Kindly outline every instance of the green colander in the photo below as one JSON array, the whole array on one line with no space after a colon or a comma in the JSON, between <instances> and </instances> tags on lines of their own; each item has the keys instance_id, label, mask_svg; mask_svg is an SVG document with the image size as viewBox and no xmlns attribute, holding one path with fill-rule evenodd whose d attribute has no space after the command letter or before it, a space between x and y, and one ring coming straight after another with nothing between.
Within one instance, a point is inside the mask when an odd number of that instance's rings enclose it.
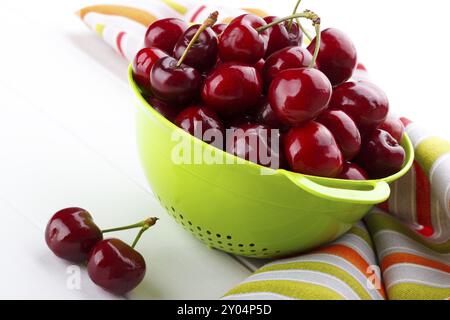
<instances>
[{"instance_id":1,"label":"green colander","mask_svg":"<svg viewBox=\"0 0 450 320\"><path fill-rule=\"evenodd\" d=\"M394 175L384 179L367 181L353 181L323 178L303 175L283 170L271 170L241 159L213 147L190 135L166 119L151 107L142 96L132 77L132 70L130 66L129 71L129 80L132 88L139 101L137 112L137 138L143 169L153 192L166 210L180 225L208 246L234 254L256 258L271 258L288 255L308 250L336 239L351 228L353 224L362 219L372 206L383 202L389 197L390 189L388 184L403 176L411 167L414 157L413 147L406 134L402 142L407 156L406 163L401 171ZM179 147L180 141L175 137L187 139L192 149L213 155L223 163L197 163L193 155L189 158L190 162L181 164L172 161L173 152Z\"/></svg>"}]
</instances>

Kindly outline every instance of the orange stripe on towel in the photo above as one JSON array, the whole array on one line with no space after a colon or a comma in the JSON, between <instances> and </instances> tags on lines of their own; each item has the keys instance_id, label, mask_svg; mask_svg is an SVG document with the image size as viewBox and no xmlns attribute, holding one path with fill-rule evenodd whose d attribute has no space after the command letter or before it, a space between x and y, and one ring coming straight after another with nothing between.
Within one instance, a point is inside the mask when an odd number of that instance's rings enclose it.
<instances>
[{"instance_id":1,"label":"orange stripe on towel","mask_svg":"<svg viewBox=\"0 0 450 320\"><path fill-rule=\"evenodd\" d=\"M83 20L85 15L92 12L107 15L119 16L128 18L141 24L146 27L158 19L155 16L144 10L138 9L133 7L118 5L94 5L82 9L77 13Z\"/></svg>"},{"instance_id":2,"label":"orange stripe on towel","mask_svg":"<svg viewBox=\"0 0 450 320\"><path fill-rule=\"evenodd\" d=\"M407 253L394 253L386 256L381 262L381 267L383 271L390 267L397 264L403 263L407 263L419 265L431 268L445 272L450 273L450 266L443 263L439 262L429 259L416 255Z\"/></svg>"},{"instance_id":3,"label":"orange stripe on towel","mask_svg":"<svg viewBox=\"0 0 450 320\"><path fill-rule=\"evenodd\" d=\"M323 253L332 254L342 258L346 260L356 267L358 270L368 278L373 276L373 274L368 274L369 268L370 266L362 256L357 252L355 250L344 245L334 245L320 249L314 252L317 253ZM385 297L384 287L377 289L382 296ZM376 280L379 284L381 281L377 276Z\"/></svg>"}]
</instances>

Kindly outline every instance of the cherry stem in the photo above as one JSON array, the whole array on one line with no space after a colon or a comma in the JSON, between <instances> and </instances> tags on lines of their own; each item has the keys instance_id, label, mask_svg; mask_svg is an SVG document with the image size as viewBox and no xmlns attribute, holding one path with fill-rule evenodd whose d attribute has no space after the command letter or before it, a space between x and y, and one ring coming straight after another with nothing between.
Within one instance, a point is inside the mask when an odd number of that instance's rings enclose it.
<instances>
[{"instance_id":1,"label":"cherry stem","mask_svg":"<svg viewBox=\"0 0 450 320\"><path fill-rule=\"evenodd\" d=\"M297 18L296 20L298 25L302 32L306 37L309 41L312 41L312 37L309 33L303 26Z\"/></svg>"},{"instance_id":2,"label":"cherry stem","mask_svg":"<svg viewBox=\"0 0 450 320\"><path fill-rule=\"evenodd\" d=\"M151 226L155 224L158 219L159 218L152 217L137 223L126 226L114 228L103 230L102 231L103 234L113 232L126 230L138 228L142 228L147 225L150 227Z\"/></svg>"},{"instance_id":3,"label":"cherry stem","mask_svg":"<svg viewBox=\"0 0 450 320\"><path fill-rule=\"evenodd\" d=\"M218 16L219 15L218 11L212 12L209 16L203 23L192 38L182 55L178 61L176 65L176 67L180 67L185 59L189 51L198 39L201 33L209 27L212 27L217 22Z\"/></svg>"},{"instance_id":4,"label":"cherry stem","mask_svg":"<svg viewBox=\"0 0 450 320\"><path fill-rule=\"evenodd\" d=\"M296 14L299 6L302 0L298 0L296 4L292 13L292 14ZM291 31L292 25L295 18L294 18L290 20L288 24L288 31ZM297 18L297 23L299 23L298 20Z\"/></svg>"},{"instance_id":5,"label":"cherry stem","mask_svg":"<svg viewBox=\"0 0 450 320\"><path fill-rule=\"evenodd\" d=\"M303 34L307 37L310 42L312 39L311 35L309 33L303 26L297 17L295 20ZM292 14L296 14L299 6L300 5L302 0L298 0L298 1L295 6L293 11ZM294 19L291 19L289 22L288 27L288 31L290 32L292 28L292 26Z\"/></svg>"},{"instance_id":6,"label":"cherry stem","mask_svg":"<svg viewBox=\"0 0 450 320\"><path fill-rule=\"evenodd\" d=\"M156 223L156 221L159 219L157 218L150 218L149 220L148 218L138 233L131 246L134 249L141 237L143 233Z\"/></svg>"},{"instance_id":7,"label":"cherry stem","mask_svg":"<svg viewBox=\"0 0 450 320\"><path fill-rule=\"evenodd\" d=\"M277 19L272 22L255 29L259 32L261 32L285 21L298 18L303 18L311 20L314 27L315 27L316 37L315 49L312 60L309 66L310 68L314 67L320 49L321 35L321 27L320 29L321 20L319 16L310 10L306 10L301 13L297 13L281 18Z\"/></svg>"}]
</instances>

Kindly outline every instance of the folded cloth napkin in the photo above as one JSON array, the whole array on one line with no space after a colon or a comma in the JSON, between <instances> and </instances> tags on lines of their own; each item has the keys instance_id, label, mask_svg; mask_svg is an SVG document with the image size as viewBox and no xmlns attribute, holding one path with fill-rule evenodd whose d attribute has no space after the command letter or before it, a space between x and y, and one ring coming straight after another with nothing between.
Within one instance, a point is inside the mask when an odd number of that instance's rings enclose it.
<instances>
[{"instance_id":1,"label":"folded cloth napkin","mask_svg":"<svg viewBox=\"0 0 450 320\"><path fill-rule=\"evenodd\" d=\"M417 153L414 165L407 175L391 186L392 192L389 200L377 207L361 222L357 224L345 235L332 243L308 253L287 259L277 260L267 264L225 295L222 299L450 299L450 143L432 135L415 123L402 118ZM189 0L136 0L118 2L117 4L92 6L81 9L78 14L87 25L94 30L123 57L130 61L141 47L147 26L157 19L168 17L178 17L190 22L202 22L211 11L219 10L223 21L228 21L233 17L249 11L264 17L264 12L257 9L236 9L217 6ZM368 74L361 64L356 73L356 77L367 78Z\"/></svg>"}]
</instances>

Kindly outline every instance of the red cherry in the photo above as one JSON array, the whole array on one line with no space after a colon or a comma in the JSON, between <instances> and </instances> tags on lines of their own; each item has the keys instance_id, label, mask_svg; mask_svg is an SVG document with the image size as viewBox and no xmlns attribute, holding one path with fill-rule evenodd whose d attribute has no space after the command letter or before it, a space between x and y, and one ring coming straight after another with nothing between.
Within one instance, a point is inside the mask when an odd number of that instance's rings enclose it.
<instances>
[{"instance_id":1,"label":"red cherry","mask_svg":"<svg viewBox=\"0 0 450 320\"><path fill-rule=\"evenodd\" d=\"M228 25L223 23L217 23L219 24L215 24L212 28L213 31L218 35L222 34L224 30L225 30Z\"/></svg>"},{"instance_id":2,"label":"red cherry","mask_svg":"<svg viewBox=\"0 0 450 320\"><path fill-rule=\"evenodd\" d=\"M273 53L279 50L289 46L301 46L303 38L303 34L296 22L292 22L290 29L289 26L289 21L284 21L268 29L268 44L265 57L269 57ZM273 16L269 16L264 18L265 23L270 23L276 20L278 17Z\"/></svg>"},{"instance_id":3,"label":"red cherry","mask_svg":"<svg viewBox=\"0 0 450 320\"><path fill-rule=\"evenodd\" d=\"M387 116L389 109L389 104L388 99L384 92L374 84L364 81L357 82L351 82L345 83L337 87L333 90L333 94L329 104L330 108L338 109L342 110L350 116L354 120L362 135L371 131L383 123Z\"/></svg>"},{"instance_id":4,"label":"red cherry","mask_svg":"<svg viewBox=\"0 0 450 320\"><path fill-rule=\"evenodd\" d=\"M280 139L279 135L275 136L274 137L270 127L258 124L248 124L237 128L231 136L227 137L227 152L235 155L239 157L266 167L271 167L274 169L278 169L283 162L283 159L280 159L280 154L282 155L280 144ZM277 145L272 144L272 138L276 139Z\"/></svg>"},{"instance_id":5,"label":"red cherry","mask_svg":"<svg viewBox=\"0 0 450 320\"><path fill-rule=\"evenodd\" d=\"M401 120L398 118L390 114L389 113L386 119L378 128L383 130L386 131L391 134L394 139L398 141L397 142L401 143L404 134L405 128Z\"/></svg>"},{"instance_id":6,"label":"red cherry","mask_svg":"<svg viewBox=\"0 0 450 320\"><path fill-rule=\"evenodd\" d=\"M188 27L186 23L183 20L175 18L167 18L158 20L151 24L148 28L145 35L145 40L144 42L146 47L153 47L158 48L170 54L173 50L175 45Z\"/></svg>"},{"instance_id":7,"label":"red cherry","mask_svg":"<svg viewBox=\"0 0 450 320\"><path fill-rule=\"evenodd\" d=\"M55 213L48 223L45 232L45 239L48 246L53 252L57 256L66 260L77 263L86 261L89 253L94 245L103 239L102 232L93 221L92 217L86 210L79 208L66 208Z\"/></svg>"},{"instance_id":8,"label":"red cherry","mask_svg":"<svg viewBox=\"0 0 450 320\"><path fill-rule=\"evenodd\" d=\"M188 52L183 62L185 64L195 68L200 71L205 71L210 69L215 65L218 54L218 41L216 35L211 28L206 28L199 36ZM173 57L177 59L181 58L184 52L201 25L196 24L188 28L174 47Z\"/></svg>"},{"instance_id":9,"label":"red cherry","mask_svg":"<svg viewBox=\"0 0 450 320\"><path fill-rule=\"evenodd\" d=\"M304 174L318 176L334 178L340 174L343 168L343 156L331 132L324 125L311 121L300 127L291 128L285 137L284 141L285 155L293 171Z\"/></svg>"},{"instance_id":10,"label":"red cherry","mask_svg":"<svg viewBox=\"0 0 450 320\"><path fill-rule=\"evenodd\" d=\"M163 57L167 56L167 54L161 50L156 48L142 48L136 55L134 59L132 64L133 74L134 79L142 91L147 94L151 94L150 76L150 72L152 68L156 61Z\"/></svg>"},{"instance_id":11,"label":"red cherry","mask_svg":"<svg viewBox=\"0 0 450 320\"><path fill-rule=\"evenodd\" d=\"M177 66L177 60L171 57L164 57L157 61L153 67L150 74L150 79L152 91L156 98L157 98L172 105L185 105L196 99L199 95L201 83L201 74L195 69L184 64Z\"/></svg>"},{"instance_id":12,"label":"red cherry","mask_svg":"<svg viewBox=\"0 0 450 320\"><path fill-rule=\"evenodd\" d=\"M192 135L208 143L216 144L220 141L215 141L216 137L221 137L220 145L217 146L223 146L223 139L224 128L219 118L216 113L204 107L193 106L187 108L180 112L180 113L175 120L175 124ZM205 136L205 131L207 136Z\"/></svg>"},{"instance_id":13,"label":"red cherry","mask_svg":"<svg viewBox=\"0 0 450 320\"><path fill-rule=\"evenodd\" d=\"M247 125L251 125L255 124L255 118L254 116L250 114L246 114L246 115L235 117L237 118L233 118L228 121L227 122L227 128L234 130Z\"/></svg>"},{"instance_id":14,"label":"red cherry","mask_svg":"<svg viewBox=\"0 0 450 320\"><path fill-rule=\"evenodd\" d=\"M354 180L368 180L369 178L368 174L359 166L355 164L350 162L345 162L347 163L344 163L343 169L341 173L338 177L339 179Z\"/></svg>"},{"instance_id":15,"label":"red cherry","mask_svg":"<svg viewBox=\"0 0 450 320\"><path fill-rule=\"evenodd\" d=\"M263 59L259 60L254 66L255 68L259 73L261 76L262 74L265 63L265 60Z\"/></svg>"},{"instance_id":16,"label":"red cherry","mask_svg":"<svg viewBox=\"0 0 450 320\"><path fill-rule=\"evenodd\" d=\"M145 261L141 254L119 239L107 239L97 243L90 254L87 266L88 275L93 282L104 289L110 292L118 295L122 295L134 289L144 278L146 270L146 266Z\"/></svg>"},{"instance_id":17,"label":"red cherry","mask_svg":"<svg viewBox=\"0 0 450 320\"><path fill-rule=\"evenodd\" d=\"M240 115L251 109L257 104L262 92L262 78L254 67L245 64L237 63L223 63L216 68L206 79L202 91L202 99L206 106L216 112L221 116L226 117L230 117Z\"/></svg>"},{"instance_id":18,"label":"red cherry","mask_svg":"<svg viewBox=\"0 0 450 320\"><path fill-rule=\"evenodd\" d=\"M282 71L274 78L269 88L268 95L269 101L273 109L283 123L292 126L298 126L318 116L327 106L331 96L332 90L331 84L324 74L318 70L311 68L303 68L301 69L290 69Z\"/></svg>"},{"instance_id":19,"label":"red cherry","mask_svg":"<svg viewBox=\"0 0 450 320\"><path fill-rule=\"evenodd\" d=\"M255 121L258 123L266 125L273 128L277 128L281 130L282 131L286 131L290 128L288 127L282 123L270 105L266 97L262 97L259 102L257 111L255 115Z\"/></svg>"},{"instance_id":20,"label":"red cherry","mask_svg":"<svg viewBox=\"0 0 450 320\"><path fill-rule=\"evenodd\" d=\"M267 49L268 31L266 30L259 32L256 29L267 24L265 22L262 18L252 14L244 14L232 20L220 36L219 41L219 54L222 61L233 61L254 64L264 57Z\"/></svg>"},{"instance_id":21,"label":"red cherry","mask_svg":"<svg viewBox=\"0 0 450 320\"><path fill-rule=\"evenodd\" d=\"M166 103L153 97L149 96L145 98L150 105L150 106L167 119L173 123L175 119L179 112L179 109L169 105Z\"/></svg>"},{"instance_id":22,"label":"red cherry","mask_svg":"<svg viewBox=\"0 0 450 320\"><path fill-rule=\"evenodd\" d=\"M329 79L332 85L335 86L339 85L350 79L357 65L357 53L354 45L350 38L340 30L333 28L322 30L321 35L320 49L316 63L318 67ZM313 53L315 49L316 39L314 39L308 47L308 50Z\"/></svg>"},{"instance_id":23,"label":"red cherry","mask_svg":"<svg viewBox=\"0 0 450 320\"><path fill-rule=\"evenodd\" d=\"M326 110L320 114L316 121L322 124L328 128L331 132L335 138L341 150L345 160L350 160L354 158L359 152L361 147L361 138L359 130L354 122L347 114L340 110Z\"/></svg>"},{"instance_id":24,"label":"red cherry","mask_svg":"<svg viewBox=\"0 0 450 320\"><path fill-rule=\"evenodd\" d=\"M383 130L376 129L364 139L360 153L356 159L356 162L369 173L372 178L383 178L395 174L402 168L405 158L405 151L389 133Z\"/></svg>"},{"instance_id":25,"label":"red cherry","mask_svg":"<svg viewBox=\"0 0 450 320\"><path fill-rule=\"evenodd\" d=\"M312 55L305 49L301 47L297 46L298 47L288 47L280 50L274 53L266 60L263 71L263 77L266 87L268 87L272 81L274 77L278 75L282 71L287 69L300 68L308 67L312 60Z\"/></svg>"}]
</instances>

